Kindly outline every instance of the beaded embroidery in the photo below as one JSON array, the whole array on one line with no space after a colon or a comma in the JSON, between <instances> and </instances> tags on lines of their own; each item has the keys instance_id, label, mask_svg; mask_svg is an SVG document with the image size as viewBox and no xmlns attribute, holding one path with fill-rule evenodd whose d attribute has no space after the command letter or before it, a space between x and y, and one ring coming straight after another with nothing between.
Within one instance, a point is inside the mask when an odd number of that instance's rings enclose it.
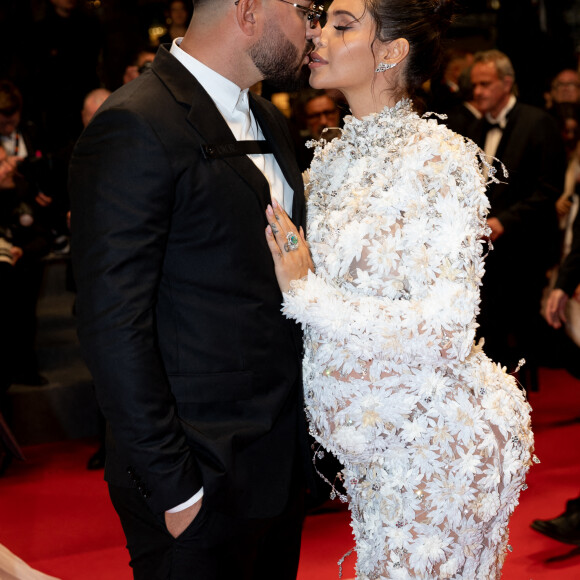
<instances>
[{"instance_id":1,"label":"beaded embroidery","mask_svg":"<svg viewBox=\"0 0 580 580\"><path fill-rule=\"evenodd\" d=\"M482 240L489 232L486 221L488 207L479 148L433 120L417 116L406 99L362 120L347 116L342 136L329 143L317 143L309 177L308 232L316 273L293 283L284 300L283 312L302 324L306 333L304 369L306 407L313 436L344 463L343 481L348 494L357 553L357 579L364 580L388 578L455 579L498 579L508 545L507 523L519 497L532 457L533 437L530 426L529 407L515 381L499 365L492 363L474 342L481 280L483 273Z\"/></svg>"}]
</instances>

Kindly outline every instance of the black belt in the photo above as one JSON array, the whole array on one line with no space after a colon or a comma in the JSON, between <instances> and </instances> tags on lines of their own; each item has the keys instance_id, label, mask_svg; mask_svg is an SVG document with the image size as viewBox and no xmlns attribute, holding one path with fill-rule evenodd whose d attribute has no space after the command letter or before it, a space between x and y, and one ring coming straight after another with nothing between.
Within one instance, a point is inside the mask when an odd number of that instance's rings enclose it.
<instances>
[{"instance_id":1,"label":"black belt","mask_svg":"<svg viewBox=\"0 0 580 580\"><path fill-rule=\"evenodd\" d=\"M217 145L215 144L205 144L201 146L203 154L206 159L216 159L229 157L242 156L252 154L270 154L274 152L266 140L259 141L240 141L233 143Z\"/></svg>"}]
</instances>

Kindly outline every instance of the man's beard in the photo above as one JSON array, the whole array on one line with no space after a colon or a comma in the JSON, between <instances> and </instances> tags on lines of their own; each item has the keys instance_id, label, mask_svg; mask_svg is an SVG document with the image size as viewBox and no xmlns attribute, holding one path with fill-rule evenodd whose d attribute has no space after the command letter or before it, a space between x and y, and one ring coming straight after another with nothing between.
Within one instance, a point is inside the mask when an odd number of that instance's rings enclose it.
<instances>
[{"instance_id":1,"label":"man's beard","mask_svg":"<svg viewBox=\"0 0 580 580\"><path fill-rule=\"evenodd\" d=\"M303 54L299 55L298 49L290 42L277 25L270 27L269 32L250 48L249 54L254 64L263 75L264 80L271 82L278 90L292 91L298 89L304 82L301 74L304 57L311 52L311 45L306 45Z\"/></svg>"}]
</instances>

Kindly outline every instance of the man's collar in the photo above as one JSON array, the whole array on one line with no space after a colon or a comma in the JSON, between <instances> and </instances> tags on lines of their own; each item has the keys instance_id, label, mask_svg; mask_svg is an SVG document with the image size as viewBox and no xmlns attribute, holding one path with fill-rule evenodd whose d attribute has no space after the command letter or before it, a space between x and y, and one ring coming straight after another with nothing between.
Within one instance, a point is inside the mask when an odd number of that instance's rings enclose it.
<instances>
[{"instance_id":1,"label":"man's collar","mask_svg":"<svg viewBox=\"0 0 580 580\"><path fill-rule=\"evenodd\" d=\"M501 128L504 129L507 123L507 117L509 113L515 105L517 101L516 97L514 95L510 95L507 103L496 118L492 117L489 113L486 113L485 117L488 122L493 125L497 125Z\"/></svg>"},{"instance_id":2,"label":"man's collar","mask_svg":"<svg viewBox=\"0 0 580 580\"><path fill-rule=\"evenodd\" d=\"M183 38L178 38L173 41L169 52L193 75L211 97L219 108L232 114L233 113L240 98L241 93L247 93L248 89L242 89L237 85L187 53L179 46Z\"/></svg>"}]
</instances>

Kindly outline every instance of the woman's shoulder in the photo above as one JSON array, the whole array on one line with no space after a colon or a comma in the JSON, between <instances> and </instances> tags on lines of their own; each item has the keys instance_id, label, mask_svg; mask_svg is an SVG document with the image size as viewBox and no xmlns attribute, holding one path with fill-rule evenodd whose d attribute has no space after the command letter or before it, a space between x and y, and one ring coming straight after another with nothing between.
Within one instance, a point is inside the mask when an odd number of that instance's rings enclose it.
<instances>
[{"instance_id":1,"label":"woman's shoulder","mask_svg":"<svg viewBox=\"0 0 580 580\"><path fill-rule=\"evenodd\" d=\"M428 142L430 151L441 153L443 160L447 160L452 163L459 161L463 163L472 163L478 166L483 152L480 147L470 139L453 131L445 125L440 123L428 113L421 118L421 126L411 138L417 142L423 142L424 147Z\"/></svg>"},{"instance_id":2,"label":"woman's shoulder","mask_svg":"<svg viewBox=\"0 0 580 580\"><path fill-rule=\"evenodd\" d=\"M439 120L437 113L427 112L418 118L416 125L416 133L419 138L426 138L434 140L440 143L445 147L450 146L456 146L461 143L470 140L455 132Z\"/></svg>"}]
</instances>

